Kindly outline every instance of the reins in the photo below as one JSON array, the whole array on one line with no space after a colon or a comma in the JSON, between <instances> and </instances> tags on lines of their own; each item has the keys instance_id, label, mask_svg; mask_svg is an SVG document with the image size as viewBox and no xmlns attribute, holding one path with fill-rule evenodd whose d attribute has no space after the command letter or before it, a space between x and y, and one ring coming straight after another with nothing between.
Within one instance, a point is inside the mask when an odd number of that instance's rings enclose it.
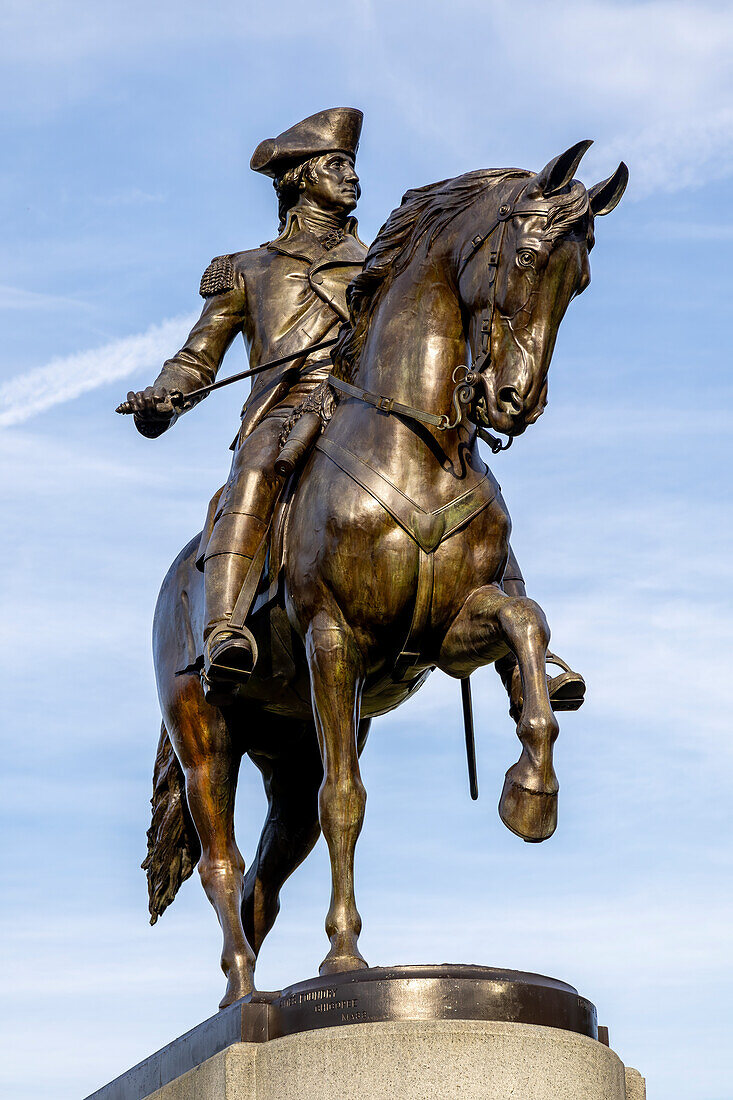
<instances>
[{"instance_id":1,"label":"reins","mask_svg":"<svg viewBox=\"0 0 733 1100\"><path fill-rule=\"evenodd\" d=\"M330 385L345 395L362 401L389 415L394 414L431 426L440 431L455 430L464 419L466 410L475 397L475 386L480 379L479 374L460 364L453 372L453 380L456 384L453 391L452 402L456 417L452 422L447 414L438 415L400 402L393 398L377 394L353 385L331 374L328 380ZM494 454L511 447L512 437L505 443L493 436L481 426L475 425L480 438L489 445ZM456 372L464 369L466 373L462 379L456 379Z\"/></svg>"},{"instance_id":2,"label":"reins","mask_svg":"<svg viewBox=\"0 0 733 1100\"><path fill-rule=\"evenodd\" d=\"M506 223L515 216L547 213L543 210L519 203L527 187L525 182L512 199L501 204L497 213L497 219L488 231L473 238L470 249L461 262L458 272L459 280L468 263L499 228L499 233L495 248L489 252L487 263L490 274L488 303L481 316L478 354L471 368L462 364L455 368L453 375L452 409L456 415L453 421L447 413L440 415L402 403L389 396L377 394L354 385L330 374L328 380L332 387L345 395L369 404L388 415L395 414L433 427L440 431L455 430L466 418L466 412L475 399L476 388L490 362L491 336L495 307L496 281L504 239ZM511 447L513 436L505 444L477 423L476 432L495 454ZM488 417L478 408L477 412L488 425ZM462 377L456 378L458 371L466 371Z\"/></svg>"},{"instance_id":3,"label":"reins","mask_svg":"<svg viewBox=\"0 0 733 1100\"><path fill-rule=\"evenodd\" d=\"M338 342L338 336L331 339L318 343L252 368L247 369L184 394L179 391L172 391L169 395L171 403L174 407L183 409L189 401L205 397L210 393L239 381L259 375L271 369L310 355L318 351L330 348ZM130 402L125 401L116 408L116 412L124 415L133 413L134 409ZM301 373L307 374L321 367L328 359L318 361ZM160 402L164 398L155 398Z\"/></svg>"}]
</instances>

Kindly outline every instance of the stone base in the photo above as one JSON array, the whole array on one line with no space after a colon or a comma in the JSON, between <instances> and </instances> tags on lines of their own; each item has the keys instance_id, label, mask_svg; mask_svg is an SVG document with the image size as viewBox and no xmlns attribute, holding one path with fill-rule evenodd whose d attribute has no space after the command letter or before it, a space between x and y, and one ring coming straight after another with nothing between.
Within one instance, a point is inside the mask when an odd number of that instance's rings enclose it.
<instances>
[{"instance_id":1,"label":"stone base","mask_svg":"<svg viewBox=\"0 0 733 1100\"><path fill-rule=\"evenodd\" d=\"M626 1069L613 1051L589 1037L535 1025L466 1021L407 1021L347 1026L297 1034L262 1044L236 1044L151 1095L150 1100L394 1100L559 1100L645 1100L644 1081L636 1071Z\"/></svg>"},{"instance_id":2,"label":"stone base","mask_svg":"<svg viewBox=\"0 0 733 1100\"><path fill-rule=\"evenodd\" d=\"M597 1028L595 1007L564 982L521 972L444 964L440 966L381 968L308 980L278 994L260 995L257 1001L241 1001L217 1014L98 1091L87 1100L362 1100L453 1100L645 1100L644 1081L635 1070L626 1069L608 1045L606 1028Z\"/></svg>"}]
</instances>

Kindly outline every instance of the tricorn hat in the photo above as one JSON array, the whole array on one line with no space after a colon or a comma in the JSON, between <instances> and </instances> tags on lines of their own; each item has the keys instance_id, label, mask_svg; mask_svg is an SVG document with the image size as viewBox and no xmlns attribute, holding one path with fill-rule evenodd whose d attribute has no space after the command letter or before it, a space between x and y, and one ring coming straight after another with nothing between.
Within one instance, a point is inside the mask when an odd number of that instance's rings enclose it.
<instances>
[{"instance_id":1,"label":"tricorn hat","mask_svg":"<svg viewBox=\"0 0 733 1100\"><path fill-rule=\"evenodd\" d=\"M275 178L281 175L290 165L309 158L334 151L341 151L352 155L356 154L363 121L363 113L356 108L336 107L317 113L296 124L276 137L263 140L257 147L251 159L250 165L253 170Z\"/></svg>"}]
</instances>

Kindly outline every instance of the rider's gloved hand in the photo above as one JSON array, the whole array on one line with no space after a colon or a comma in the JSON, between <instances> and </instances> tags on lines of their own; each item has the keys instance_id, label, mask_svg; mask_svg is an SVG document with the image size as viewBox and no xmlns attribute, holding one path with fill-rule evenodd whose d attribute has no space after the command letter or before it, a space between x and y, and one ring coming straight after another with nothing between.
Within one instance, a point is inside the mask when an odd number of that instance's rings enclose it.
<instances>
[{"instance_id":1,"label":"rider's gloved hand","mask_svg":"<svg viewBox=\"0 0 733 1100\"><path fill-rule=\"evenodd\" d=\"M146 437L155 438L167 430L177 419L179 411L171 401L172 393L161 386L150 386L143 390L135 392L128 392L127 401L134 415L134 420L137 430Z\"/></svg>"}]
</instances>

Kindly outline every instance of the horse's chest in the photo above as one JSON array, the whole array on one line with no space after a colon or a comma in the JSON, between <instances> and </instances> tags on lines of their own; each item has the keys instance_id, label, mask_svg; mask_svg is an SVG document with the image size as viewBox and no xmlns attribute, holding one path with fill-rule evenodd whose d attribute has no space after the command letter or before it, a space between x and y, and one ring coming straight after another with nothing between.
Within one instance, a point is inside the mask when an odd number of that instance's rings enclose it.
<instances>
[{"instance_id":1,"label":"horse's chest","mask_svg":"<svg viewBox=\"0 0 733 1100\"><path fill-rule=\"evenodd\" d=\"M431 485L417 478L405 489L377 465L357 454L348 447L325 436L315 445L330 459L332 464L345 474L383 509L425 553L432 553L445 541L469 524L491 505L501 495L498 484L488 469L473 476L468 484L460 484L457 492L455 481L444 487Z\"/></svg>"}]
</instances>

